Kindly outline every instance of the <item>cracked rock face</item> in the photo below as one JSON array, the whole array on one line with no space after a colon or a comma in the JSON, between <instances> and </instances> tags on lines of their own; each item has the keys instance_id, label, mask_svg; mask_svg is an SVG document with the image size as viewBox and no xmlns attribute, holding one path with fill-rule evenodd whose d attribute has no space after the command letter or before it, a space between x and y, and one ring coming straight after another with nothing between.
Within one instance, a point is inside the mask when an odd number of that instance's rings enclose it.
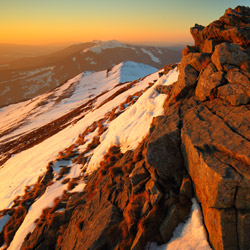
<instances>
[{"instance_id":1,"label":"cracked rock face","mask_svg":"<svg viewBox=\"0 0 250 250\"><path fill-rule=\"evenodd\" d=\"M244 7L226 10L225 16L205 27L197 25L190 29L195 41L195 46L186 48L183 53L184 57L179 68L190 66L194 67L194 60L200 52L200 58L204 58L209 55L210 59L200 60L201 68L196 67L198 74L196 79L191 78L193 82L197 82L183 94L184 87L183 80L189 76L185 70L181 71L177 82L170 92L170 96L165 103L165 110L169 109L173 103L171 98L175 97L179 104L180 129L182 154L184 158L186 167L195 187L195 193L202 207L205 225L209 235L209 240L214 249L250 249L250 239L249 235L250 225L249 221L250 215L249 199L250 189L250 99L249 91L250 85L250 74L248 65L250 60L250 28L249 24L250 8Z\"/></svg>"}]
</instances>

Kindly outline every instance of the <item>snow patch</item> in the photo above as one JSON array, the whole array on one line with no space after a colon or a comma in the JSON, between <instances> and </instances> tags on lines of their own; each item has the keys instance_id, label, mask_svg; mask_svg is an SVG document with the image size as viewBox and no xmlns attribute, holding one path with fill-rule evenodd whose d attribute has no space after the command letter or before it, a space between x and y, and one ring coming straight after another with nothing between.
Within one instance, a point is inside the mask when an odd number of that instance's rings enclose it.
<instances>
[{"instance_id":1,"label":"snow patch","mask_svg":"<svg viewBox=\"0 0 250 250\"><path fill-rule=\"evenodd\" d=\"M77 86L73 95L72 99L70 98L62 103L58 104L55 109L51 108L51 102L44 106L38 107L37 112L41 112L39 116L35 113L28 124L8 135L9 136L26 131L30 131L30 129L44 124L44 120L54 119L61 114L67 113L69 108L76 108L80 104L88 100L88 93L100 93L105 90L113 89L109 92L97 99L96 104L93 110L86 113L84 117L73 125L69 126L42 142L31 148L16 154L3 164L0 173L1 192L0 193L0 210L10 207L14 198L18 195L22 195L26 185L31 185L35 183L39 175L45 172L47 164L57 158L59 152L73 144L77 139L79 134L94 122L102 118L105 114L125 101L128 96L145 89L150 81L152 82L159 77L157 72L148 76L140 82L136 83L134 87L129 89L97 109L96 107L104 100L108 98L113 93L124 86L111 89L118 84L120 79L119 73L106 78L106 71L101 71L82 78L82 74L77 76L66 84L56 90L60 93L75 81L80 81L81 84ZM44 94L43 97L37 97L34 102L30 101L11 105L2 109L0 113L0 119L5 125L3 118L8 120L9 116L12 124L16 124L14 119L22 119L18 117L22 112L24 117L31 113L36 105L41 102L46 95L49 96L49 94ZM88 91L90 85L97 88ZM143 128L147 134L149 128ZM163 94L162 101L165 97ZM102 160L99 157L98 161ZM178 74L176 73L176 79Z\"/></svg>"},{"instance_id":2,"label":"snow patch","mask_svg":"<svg viewBox=\"0 0 250 250\"><path fill-rule=\"evenodd\" d=\"M97 45L90 48L88 48L82 51L85 53L90 51L95 53L98 54L102 52L104 50L114 48L128 48L128 45L125 44L115 40L112 40L108 41L104 41L106 42L100 41L99 42Z\"/></svg>"},{"instance_id":3,"label":"snow patch","mask_svg":"<svg viewBox=\"0 0 250 250\"><path fill-rule=\"evenodd\" d=\"M121 63L112 68L111 72L108 74L114 74L118 72L119 71L120 78L120 82L126 82L135 80L145 76L153 73L157 71L157 69L153 67L142 63L138 63L130 61L125 61L127 62Z\"/></svg>"},{"instance_id":4,"label":"snow patch","mask_svg":"<svg viewBox=\"0 0 250 250\"><path fill-rule=\"evenodd\" d=\"M168 75L164 75L149 89L139 98L135 104L130 107L123 113L118 117L110 123L108 130L102 135L100 139L101 143L94 151L94 153L89 163L87 171L91 172L97 169L98 164L108 150L109 147L113 145L117 145L121 147L121 151L124 153L128 150L133 150L137 147L139 143L148 133L153 117L156 116L162 115L164 111L163 106L166 96L157 92L155 88L158 85L171 85L177 80L178 74L177 68L168 73Z\"/></svg>"},{"instance_id":5,"label":"snow patch","mask_svg":"<svg viewBox=\"0 0 250 250\"><path fill-rule=\"evenodd\" d=\"M192 201L193 203L190 214L190 218L185 223L180 223L176 228L174 232L171 240L166 244L159 246L155 243L149 243L146 249L149 250L178 250L182 249L189 250L212 250L207 240L207 236L206 231L203 224L203 218L201 213L200 208L195 198L193 198Z\"/></svg>"},{"instance_id":6,"label":"snow patch","mask_svg":"<svg viewBox=\"0 0 250 250\"><path fill-rule=\"evenodd\" d=\"M152 53L152 52L143 48L140 49L146 54L150 56L153 61L157 63L161 63L159 59L160 58L155 57Z\"/></svg>"}]
</instances>

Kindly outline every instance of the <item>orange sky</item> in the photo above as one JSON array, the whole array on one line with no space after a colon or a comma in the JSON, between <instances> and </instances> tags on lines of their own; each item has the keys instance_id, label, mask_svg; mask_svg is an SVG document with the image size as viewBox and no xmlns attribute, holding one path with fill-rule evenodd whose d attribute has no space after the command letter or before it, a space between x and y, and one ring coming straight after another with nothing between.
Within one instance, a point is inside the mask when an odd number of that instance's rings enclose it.
<instances>
[{"instance_id":1,"label":"orange sky","mask_svg":"<svg viewBox=\"0 0 250 250\"><path fill-rule=\"evenodd\" d=\"M0 3L0 14L1 30L0 43L31 44L65 43L90 41L95 39L100 40L107 40L114 39L127 42L172 43L187 43L192 41L189 31L190 27L197 23L205 25L218 18L223 14L226 8L244 4L249 5L250 1L216 0L204 1L192 0L188 1L182 0L177 1L163 0L129 0L125 1L117 0L60 0L45 0L41 1L21 0L12 0Z\"/></svg>"}]
</instances>

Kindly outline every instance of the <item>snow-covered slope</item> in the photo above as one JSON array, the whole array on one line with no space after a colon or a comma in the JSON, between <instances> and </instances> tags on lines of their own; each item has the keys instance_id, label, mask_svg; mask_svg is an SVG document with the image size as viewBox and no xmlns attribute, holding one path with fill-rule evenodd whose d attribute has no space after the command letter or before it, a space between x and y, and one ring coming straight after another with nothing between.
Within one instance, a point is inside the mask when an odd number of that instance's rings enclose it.
<instances>
[{"instance_id":1,"label":"snow-covered slope","mask_svg":"<svg viewBox=\"0 0 250 250\"><path fill-rule=\"evenodd\" d=\"M98 71L110 68L124 61L134 61L144 63L152 66L158 69L162 67L167 63L173 63L181 60L181 52L165 48L161 48L149 46L138 46L122 43L115 40L109 41L94 41L87 43L75 44L69 47L49 55L45 56L25 58L15 61L4 67L0 67L0 107L32 98L55 88L59 86L83 71Z\"/></svg>"},{"instance_id":2,"label":"snow-covered slope","mask_svg":"<svg viewBox=\"0 0 250 250\"><path fill-rule=\"evenodd\" d=\"M155 89L159 85L166 86L176 82L178 75L177 68L160 77L155 68L142 64L131 62L124 62L106 71L96 72L87 72L80 74L52 92L40 96L28 101L8 106L0 110L1 130L2 135L0 139L1 157L5 162L0 168L0 181L1 185L0 198L0 210L13 209L18 201L22 201L22 195L26 195L31 189L36 187L37 179L50 168L53 170L52 180L41 195L37 196L31 201L27 214L18 229L8 249L16 250L20 248L24 239L28 233L34 231L35 223L45 208L53 206L56 197L60 197L68 188L67 179L76 180L76 186L70 192L79 192L83 190L86 180L91 173L98 168L100 162L110 146L115 145L120 146L122 152L135 149L148 133L153 117L163 115L163 104L166 97ZM0 231L9 220L9 214L5 212L0 219ZM79 164L76 160L79 155L83 155L86 161L85 165ZM73 158L61 157L66 155L69 149L75 152ZM70 170L62 176L60 174L63 165ZM96 137L100 140L99 146L92 147ZM199 233L199 240L206 241L205 234ZM11 146L12 152L8 150Z\"/></svg>"},{"instance_id":3,"label":"snow-covered slope","mask_svg":"<svg viewBox=\"0 0 250 250\"><path fill-rule=\"evenodd\" d=\"M42 95L27 101L11 105L0 109L0 119L2 124L0 130L0 143L16 138L18 135L22 135L46 124L66 114L82 104L94 99L98 95L112 89L114 89L93 102L93 106L98 106L106 98L118 89L119 87L114 88L117 84L135 80L157 71L157 69L148 65L127 61L128 62L120 63L111 69L98 72L88 72L82 73L67 82L53 91ZM7 135L3 135L8 131ZM14 130L11 133L10 130Z\"/></svg>"}]
</instances>

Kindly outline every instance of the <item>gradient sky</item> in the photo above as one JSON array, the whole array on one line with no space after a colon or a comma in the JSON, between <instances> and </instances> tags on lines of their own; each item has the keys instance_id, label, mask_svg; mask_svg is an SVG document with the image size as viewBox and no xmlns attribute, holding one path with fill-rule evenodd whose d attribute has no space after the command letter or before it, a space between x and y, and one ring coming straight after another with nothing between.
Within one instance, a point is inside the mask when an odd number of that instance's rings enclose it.
<instances>
[{"instance_id":1,"label":"gradient sky","mask_svg":"<svg viewBox=\"0 0 250 250\"><path fill-rule=\"evenodd\" d=\"M233 0L128 0L0 0L0 21L1 25L0 36L0 43L31 44L65 43L90 41L95 39L102 40L109 40L114 39L126 42L167 44L168 43L185 43L193 41L188 29L196 23L206 25L223 15L225 10L229 7L233 8L239 5L250 6L250 0L243 0L239 1Z\"/></svg>"}]
</instances>

